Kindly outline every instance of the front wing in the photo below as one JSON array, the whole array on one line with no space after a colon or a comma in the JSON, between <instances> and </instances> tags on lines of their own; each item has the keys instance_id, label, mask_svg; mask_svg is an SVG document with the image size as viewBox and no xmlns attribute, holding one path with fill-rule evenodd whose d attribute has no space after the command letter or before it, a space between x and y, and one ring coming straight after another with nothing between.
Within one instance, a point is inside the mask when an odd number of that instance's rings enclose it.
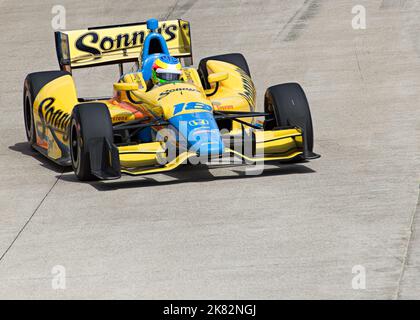
<instances>
[{"instance_id":1,"label":"front wing","mask_svg":"<svg viewBox=\"0 0 420 320\"><path fill-rule=\"evenodd\" d=\"M249 135L245 135L241 145L225 147L224 153L218 157L237 157L249 163L276 161L287 161L299 157L303 158L304 152L303 136L300 128L290 128L286 129L265 131L257 131L253 132ZM196 152L187 151L183 152L172 159L167 161L165 148L163 144L159 142L154 142L142 144L118 147L119 154L120 158L121 172L130 175L142 175L169 171L173 170L197 156ZM247 149L246 142L250 143Z\"/></svg>"}]
</instances>

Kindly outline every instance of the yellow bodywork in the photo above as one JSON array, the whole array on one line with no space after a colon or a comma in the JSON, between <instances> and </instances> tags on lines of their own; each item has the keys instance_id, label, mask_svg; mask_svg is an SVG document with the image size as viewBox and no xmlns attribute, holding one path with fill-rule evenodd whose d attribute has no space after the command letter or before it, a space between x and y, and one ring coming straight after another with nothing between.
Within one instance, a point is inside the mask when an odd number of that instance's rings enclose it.
<instances>
[{"instance_id":1,"label":"yellow bodywork","mask_svg":"<svg viewBox=\"0 0 420 320\"><path fill-rule=\"evenodd\" d=\"M53 160L58 160L64 156L62 151L59 146L60 143L68 145L68 126L70 125L71 113L74 107L78 102L76 91L72 77L67 75L49 83L42 88L33 103L33 112L36 135L36 144L46 152L49 158Z\"/></svg>"},{"instance_id":2,"label":"yellow bodywork","mask_svg":"<svg viewBox=\"0 0 420 320\"><path fill-rule=\"evenodd\" d=\"M229 75L217 84L213 83L210 89L205 90L202 86L197 70L193 68L184 68L181 82L172 83L149 89L150 83L144 82L141 72L126 74L114 87L114 96L110 99L95 101L104 104L108 107L112 121L114 125L136 120L150 119L144 122L150 121L159 117L166 119L173 117L177 105L186 105L192 101L196 104L194 109L180 108L179 114L194 113L198 111L212 113L227 111L232 112L251 112L255 110L255 88L249 76L232 64L211 60L206 63L210 74L223 72ZM79 101L71 75L65 75L50 82L41 89L34 102L33 108L37 139L35 144L51 159L64 164L69 164L69 144L68 129L73 108L79 103L85 103ZM233 120L231 129L228 134L237 135L244 132L254 135L255 145L255 153L251 155L245 155L228 145L224 148L225 153L240 157L249 161L268 161L287 160L301 155L303 151L302 140L302 134L299 129L292 129L269 131L257 130ZM182 153L176 157L170 159L166 158L165 144L161 142L149 142L139 144L118 146L121 168L121 172L134 175L168 171L174 169L196 154L188 151ZM241 118L247 123L254 124L253 118ZM158 131L161 127L155 126L153 130ZM83 63L78 60L73 63Z\"/></svg>"},{"instance_id":3,"label":"yellow bodywork","mask_svg":"<svg viewBox=\"0 0 420 320\"><path fill-rule=\"evenodd\" d=\"M131 175L140 175L156 173L174 170L175 169L180 166L180 165L185 164L188 159L196 156L196 153L192 152L184 152L173 160L162 166L153 168L122 168L121 172L124 173Z\"/></svg>"},{"instance_id":4,"label":"yellow bodywork","mask_svg":"<svg viewBox=\"0 0 420 320\"><path fill-rule=\"evenodd\" d=\"M120 162L122 167L127 168L131 168L146 167L155 166L164 161L166 157L165 147L159 142L152 142L150 143L145 143L136 145L124 146L119 147Z\"/></svg>"},{"instance_id":5,"label":"yellow bodywork","mask_svg":"<svg viewBox=\"0 0 420 320\"><path fill-rule=\"evenodd\" d=\"M302 134L300 129L284 129L286 130L266 131L255 131L256 154L271 155L280 155L287 154L292 151L303 149L302 138Z\"/></svg>"}]
</instances>

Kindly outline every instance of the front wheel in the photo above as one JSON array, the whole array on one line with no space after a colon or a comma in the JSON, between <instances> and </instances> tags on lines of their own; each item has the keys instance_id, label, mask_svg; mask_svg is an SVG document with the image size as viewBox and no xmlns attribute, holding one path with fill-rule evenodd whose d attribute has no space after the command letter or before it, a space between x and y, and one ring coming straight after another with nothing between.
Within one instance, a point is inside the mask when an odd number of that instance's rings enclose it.
<instances>
[{"instance_id":1,"label":"front wheel","mask_svg":"<svg viewBox=\"0 0 420 320\"><path fill-rule=\"evenodd\" d=\"M71 123L69 130L71 162L74 171L79 180L86 181L101 179L116 178L120 177L118 152L113 149L113 134L112 123L109 111L106 105L99 103L78 104L73 110L72 114Z\"/></svg>"},{"instance_id":2,"label":"front wheel","mask_svg":"<svg viewBox=\"0 0 420 320\"><path fill-rule=\"evenodd\" d=\"M301 128L303 132L304 154L304 159L312 159L317 158L320 156L313 152L313 143L314 145L312 118L308 102L305 94L301 86L296 83L288 83L284 84L276 85L267 89L265 96L264 105L265 112L273 115L272 119L267 119L265 126L265 130L271 130L277 127L287 127L292 126Z\"/></svg>"}]
</instances>

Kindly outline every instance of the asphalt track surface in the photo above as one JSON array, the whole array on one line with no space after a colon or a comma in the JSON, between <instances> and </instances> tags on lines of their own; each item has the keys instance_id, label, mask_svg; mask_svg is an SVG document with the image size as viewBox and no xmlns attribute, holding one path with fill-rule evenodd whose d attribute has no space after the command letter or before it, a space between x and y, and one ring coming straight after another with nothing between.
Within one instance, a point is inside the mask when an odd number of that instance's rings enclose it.
<instances>
[{"instance_id":1,"label":"asphalt track surface","mask_svg":"<svg viewBox=\"0 0 420 320\"><path fill-rule=\"evenodd\" d=\"M258 91L259 109L266 87L295 80L303 85L310 102L315 130L315 149L323 158L312 162L290 165L267 165L263 175L246 176L243 167L210 168L196 167L140 178L127 177L112 183L79 183L70 170L63 170L32 151L25 142L22 109L22 84L27 73L57 68L50 11L57 1L0 0L0 93L0 142L0 298L192 298L266 298L270 299L303 298L397 299L420 298L420 213L417 208L420 176L420 3L414 0L365 0L213 1L61 1L67 10L67 29L141 21L151 18L181 18L191 21L195 63L203 56L240 51L246 56ZM117 68L103 68L75 73L80 95L111 94L113 81L118 77ZM352 30L353 5L365 4L367 12L367 30ZM52 268L57 265L65 266L66 290L54 290ZM358 264L366 270L366 289L352 289L353 269Z\"/></svg>"}]
</instances>

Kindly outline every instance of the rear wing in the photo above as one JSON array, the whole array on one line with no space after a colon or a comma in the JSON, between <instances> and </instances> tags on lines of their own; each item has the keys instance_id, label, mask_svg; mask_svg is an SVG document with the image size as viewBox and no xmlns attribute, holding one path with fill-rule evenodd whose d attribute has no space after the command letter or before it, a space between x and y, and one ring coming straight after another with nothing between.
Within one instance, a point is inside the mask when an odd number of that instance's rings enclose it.
<instances>
[{"instance_id":1,"label":"rear wing","mask_svg":"<svg viewBox=\"0 0 420 320\"><path fill-rule=\"evenodd\" d=\"M55 32L55 38L57 55L61 70L71 71L72 69L110 64L119 64L138 61L143 46L144 40L150 31L147 29L146 22L140 23L89 28L84 30L62 31ZM189 21L179 20L160 21L157 32L161 33L167 43L168 48L171 55L178 58L184 58L188 65L192 65L192 53Z\"/></svg>"}]
</instances>

